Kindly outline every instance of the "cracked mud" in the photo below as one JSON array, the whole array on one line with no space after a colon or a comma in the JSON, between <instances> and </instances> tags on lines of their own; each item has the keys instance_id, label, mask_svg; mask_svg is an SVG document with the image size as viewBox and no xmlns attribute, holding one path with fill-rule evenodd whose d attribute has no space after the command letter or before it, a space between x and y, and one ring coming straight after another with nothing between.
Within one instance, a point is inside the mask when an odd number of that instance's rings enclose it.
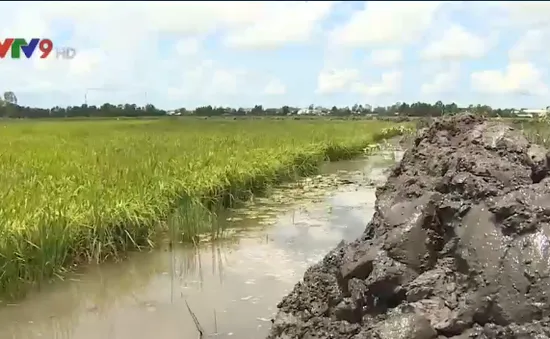
<instances>
[{"instance_id":1,"label":"cracked mud","mask_svg":"<svg viewBox=\"0 0 550 339\"><path fill-rule=\"evenodd\" d=\"M302 281L281 301L268 338L424 339L530 339L550 338L550 200L549 155L543 147L529 143L521 132L509 126L470 115L461 115L435 121L430 127L420 132L414 143L391 173L386 184L377 190L376 212L360 238L351 243L342 243L326 255L322 261L307 270Z\"/></svg>"}]
</instances>

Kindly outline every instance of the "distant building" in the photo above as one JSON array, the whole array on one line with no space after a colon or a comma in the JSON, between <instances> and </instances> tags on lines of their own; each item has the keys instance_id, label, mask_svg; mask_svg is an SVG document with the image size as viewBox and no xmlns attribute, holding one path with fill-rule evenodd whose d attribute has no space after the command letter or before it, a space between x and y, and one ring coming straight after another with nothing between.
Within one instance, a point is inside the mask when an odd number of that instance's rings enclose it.
<instances>
[{"instance_id":1,"label":"distant building","mask_svg":"<svg viewBox=\"0 0 550 339\"><path fill-rule=\"evenodd\" d=\"M296 114L299 115L315 115L319 116L324 115L328 115L330 112L330 110L326 108L319 106L312 108L311 107L299 109Z\"/></svg>"},{"instance_id":2,"label":"distant building","mask_svg":"<svg viewBox=\"0 0 550 339\"><path fill-rule=\"evenodd\" d=\"M550 106L545 107L547 108L541 109L527 109L515 110L514 112L518 117L529 118L539 117L546 114L550 113Z\"/></svg>"}]
</instances>

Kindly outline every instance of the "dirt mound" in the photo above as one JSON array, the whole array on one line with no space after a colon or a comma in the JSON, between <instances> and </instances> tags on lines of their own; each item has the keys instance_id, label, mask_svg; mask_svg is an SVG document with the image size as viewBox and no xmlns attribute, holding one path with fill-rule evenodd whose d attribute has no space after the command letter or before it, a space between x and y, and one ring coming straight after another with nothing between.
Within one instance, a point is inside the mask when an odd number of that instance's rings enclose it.
<instances>
[{"instance_id":1,"label":"dirt mound","mask_svg":"<svg viewBox=\"0 0 550 339\"><path fill-rule=\"evenodd\" d=\"M529 143L521 133L508 126L470 115L462 115L436 121L419 135L400 163L392 171L387 183L377 190L376 212L361 238L352 243L339 245L320 262L307 270L302 281L278 305L279 309L268 338L438 339L449 338L505 339L550 338L550 178L546 178L548 171L548 156L544 148Z\"/></svg>"}]
</instances>

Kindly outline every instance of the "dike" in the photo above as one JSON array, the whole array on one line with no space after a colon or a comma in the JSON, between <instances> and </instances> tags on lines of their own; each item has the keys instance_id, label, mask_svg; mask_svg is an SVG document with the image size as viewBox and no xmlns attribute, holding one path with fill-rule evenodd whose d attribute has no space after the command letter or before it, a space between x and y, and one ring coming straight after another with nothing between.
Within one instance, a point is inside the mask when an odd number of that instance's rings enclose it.
<instances>
[{"instance_id":1,"label":"dike","mask_svg":"<svg viewBox=\"0 0 550 339\"><path fill-rule=\"evenodd\" d=\"M468 339L541 339L550 337L550 199L549 156L544 148L528 142L521 132L507 125L471 115L460 115L437 120L419 133L399 164L394 167L385 185L378 189L375 213L361 237L352 243L342 243L326 255L322 261L307 270L302 281L281 301L268 338L341 339Z\"/></svg>"}]
</instances>

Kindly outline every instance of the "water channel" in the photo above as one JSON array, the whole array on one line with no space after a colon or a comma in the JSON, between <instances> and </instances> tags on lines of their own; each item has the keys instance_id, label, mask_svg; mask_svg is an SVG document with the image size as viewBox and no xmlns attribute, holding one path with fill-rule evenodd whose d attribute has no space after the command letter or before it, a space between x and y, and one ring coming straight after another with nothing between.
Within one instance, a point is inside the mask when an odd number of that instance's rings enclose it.
<instances>
[{"instance_id":1,"label":"water channel","mask_svg":"<svg viewBox=\"0 0 550 339\"><path fill-rule=\"evenodd\" d=\"M249 339L265 338L278 302L302 277L306 268L319 260L342 239L349 241L360 235L373 213L375 198L375 186L384 182L389 167L401 158L403 152L396 150L386 150L365 158L324 164L320 175L275 189L268 198L258 198L247 205L223 215L223 219L237 230L223 240L194 247L184 246L170 250L158 250L146 253L134 253L125 261L88 267L84 270L29 296L18 304L0 305L0 339L44 339L198 339L198 332L191 311L208 337Z\"/></svg>"}]
</instances>

